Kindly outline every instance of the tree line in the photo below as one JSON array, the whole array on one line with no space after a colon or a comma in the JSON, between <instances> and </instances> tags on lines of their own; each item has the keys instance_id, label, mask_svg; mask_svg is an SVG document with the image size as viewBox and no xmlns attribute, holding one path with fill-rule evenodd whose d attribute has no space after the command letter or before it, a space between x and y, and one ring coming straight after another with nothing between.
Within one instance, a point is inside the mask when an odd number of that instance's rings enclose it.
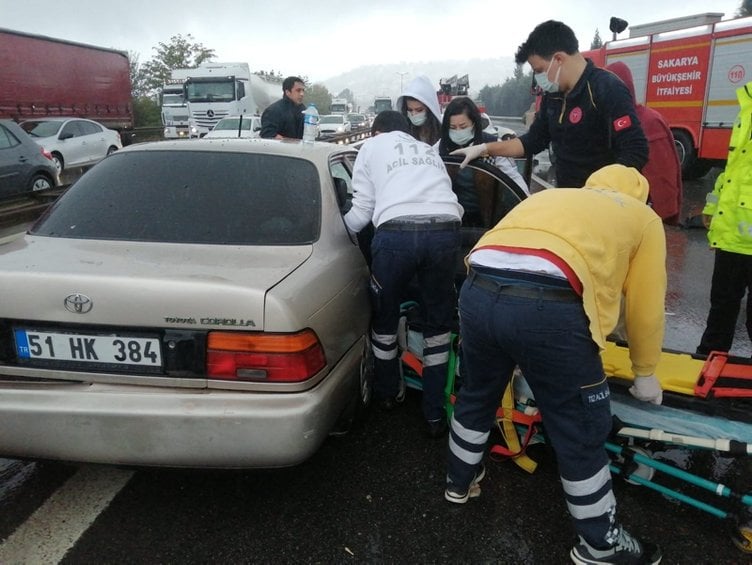
<instances>
[{"instance_id":1,"label":"tree line","mask_svg":"<svg viewBox=\"0 0 752 565\"><path fill-rule=\"evenodd\" d=\"M167 42L161 42L154 48L155 54L148 62L141 64L137 53L129 53L132 90L132 103L136 127L156 127L161 125L160 95L162 87L173 69L198 67L203 62L212 60L216 56L215 51L194 40L193 36L189 34L185 36L179 34L174 36ZM480 101L491 115L521 115L528 110L535 97L531 94L532 72L527 75L523 73L521 66L517 66L513 76L500 85L483 87L480 92ZM354 94L347 88L333 96L323 84L307 84L305 99L305 103L314 103L322 114L329 113L332 98L344 98L354 104ZM274 70L254 71L268 81L281 84L284 78L282 74ZM307 83L307 77L301 77Z\"/></svg>"},{"instance_id":2,"label":"tree line","mask_svg":"<svg viewBox=\"0 0 752 565\"><path fill-rule=\"evenodd\" d=\"M167 42L161 42L154 48L155 54L147 63L140 64L138 54L129 52L134 120L136 127L161 125L161 114L159 98L162 86L173 69L198 67L202 62L209 61L216 56L215 51L196 41L190 33L185 36L179 34L174 36ZM479 100L489 115L522 116L530 109L535 99L533 91L533 72L524 73L522 65L517 65L512 75L499 85L485 86L479 91ZM355 101L353 94L348 88L333 96L323 84L308 84L307 77L302 77L307 84L305 103L314 103L322 114L329 113L332 98L345 98L351 102ZM276 70L266 71L254 71L268 81L281 83L285 77ZM752 0L742 0L735 15L739 17L752 15ZM589 48L593 49L604 45L597 28Z\"/></svg>"}]
</instances>

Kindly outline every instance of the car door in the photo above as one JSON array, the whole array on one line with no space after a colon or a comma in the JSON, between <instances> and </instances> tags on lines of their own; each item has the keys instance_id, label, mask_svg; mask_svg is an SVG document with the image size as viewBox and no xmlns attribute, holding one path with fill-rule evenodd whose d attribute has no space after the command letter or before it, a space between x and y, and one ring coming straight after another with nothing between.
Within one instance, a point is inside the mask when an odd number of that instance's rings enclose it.
<instances>
[{"instance_id":1,"label":"car door","mask_svg":"<svg viewBox=\"0 0 752 565\"><path fill-rule=\"evenodd\" d=\"M65 123L59 132L57 146L62 154L64 162L66 168L81 166L87 163L88 151L86 141L83 136L83 132L80 127L80 120L72 120Z\"/></svg>"},{"instance_id":2,"label":"car door","mask_svg":"<svg viewBox=\"0 0 752 565\"><path fill-rule=\"evenodd\" d=\"M20 192L32 166L21 142L12 133L0 123L0 197Z\"/></svg>"},{"instance_id":3,"label":"car door","mask_svg":"<svg viewBox=\"0 0 752 565\"><path fill-rule=\"evenodd\" d=\"M103 127L95 123L89 121L79 120L78 124L82 137L82 142L85 146L86 160L85 164L95 164L106 156L108 146Z\"/></svg>"},{"instance_id":4,"label":"car door","mask_svg":"<svg viewBox=\"0 0 752 565\"><path fill-rule=\"evenodd\" d=\"M481 160L472 161L465 168L459 169L463 158L444 155L443 159L448 174L452 182L452 188L464 210L461 229L461 243L460 256L456 271L458 280L464 279L466 268L464 264L464 258L470 251L485 232L496 225L510 210L527 197L526 193L511 178L498 168Z\"/></svg>"}]
</instances>

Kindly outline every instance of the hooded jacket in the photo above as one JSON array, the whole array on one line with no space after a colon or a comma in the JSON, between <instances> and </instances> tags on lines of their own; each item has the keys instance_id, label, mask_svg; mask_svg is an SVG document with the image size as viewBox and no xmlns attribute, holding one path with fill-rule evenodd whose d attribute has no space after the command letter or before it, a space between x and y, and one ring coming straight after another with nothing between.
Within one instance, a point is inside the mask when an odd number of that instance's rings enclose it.
<instances>
[{"instance_id":1,"label":"hooded jacket","mask_svg":"<svg viewBox=\"0 0 752 565\"><path fill-rule=\"evenodd\" d=\"M713 216L707 236L711 247L739 254L752 255L752 81L736 91L740 111L734 123L732 130L726 167L716 181L713 191L707 196L706 205L703 210L703 214Z\"/></svg>"},{"instance_id":2,"label":"hooded jacket","mask_svg":"<svg viewBox=\"0 0 752 565\"><path fill-rule=\"evenodd\" d=\"M636 169L617 165L609 165L595 172L587 179L584 189L557 189L538 192L518 204L493 228L484 234L470 253L480 250L494 250L558 258L577 279L582 289L583 307L588 318L592 339L601 349L605 349L605 338L615 327L619 318L621 298L625 295L625 316L633 373L638 376L653 374L660 357L664 331L664 304L667 281L665 233L661 219L645 202L648 194L648 182Z\"/></svg>"},{"instance_id":3,"label":"hooded jacket","mask_svg":"<svg viewBox=\"0 0 752 565\"><path fill-rule=\"evenodd\" d=\"M436 89L430 79L424 75L420 75L411 80L397 99L396 106L397 110L401 112L403 103L405 97L410 97L419 101L428 108L429 112L435 117L438 122L440 131L440 125L442 121L442 113L438 101ZM411 133L414 137L418 138L419 129L411 124ZM439 139L429 140L421 139L423 141L432 145Z\"/></svg>"},{"instance_id":4,"label":"hooded jacket","mask_svg":"<svg viewBox=\"0 0 752 565\"><path fill-rule=\"evenodd\" d=\"M640 172L648 179L650 186L650 198L653 209L667 223L676 224L680 218L682 199L682 190L681 167L676 149L674 138L668 124L661 114L653 109L637 103L632 73L625 63L618 61L609 65L605 68L617 75L626 85L635 103L636 112L649 146L649 154L647 162Z\"/></svg>"}]
</instances>

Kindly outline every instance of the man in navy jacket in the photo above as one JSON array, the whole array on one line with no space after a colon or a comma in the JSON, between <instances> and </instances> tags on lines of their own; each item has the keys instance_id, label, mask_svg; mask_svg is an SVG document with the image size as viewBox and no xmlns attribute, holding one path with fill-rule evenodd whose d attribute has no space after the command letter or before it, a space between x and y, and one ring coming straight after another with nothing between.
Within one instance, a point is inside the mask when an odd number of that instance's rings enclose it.
<instances>
[{"instance_id":1,"label":"man in navy jacket","mask_svg":"<svg viewBox=\"0 0 752 565\"><path fill-rule=\"evenodd\" d=\"M454 152L465 155L466 162L484 155L515 157L538 154L551 144L556 162L556 180L558 186L582 187L590 174L608 164L620 164L640 170L648 159L648 143L638 119L633 101L627 88L620 79L608 71L598 68L578 51L578 42L572 30L563 23L550 20L537 26L518 50L515 57L518 65L528 61L535 74L535 82L543 94L539 110L528 132L515 139L468 147Z\"/></svg>"}]
</instances>

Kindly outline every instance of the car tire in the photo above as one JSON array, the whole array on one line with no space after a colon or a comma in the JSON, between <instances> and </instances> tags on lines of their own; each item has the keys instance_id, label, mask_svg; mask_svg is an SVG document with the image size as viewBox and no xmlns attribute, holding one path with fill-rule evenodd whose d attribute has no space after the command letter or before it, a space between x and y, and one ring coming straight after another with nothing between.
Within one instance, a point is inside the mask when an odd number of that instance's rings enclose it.
<instances>
[{"instance_id":1,"label":"car tire","mask_svg":"<svg viewBox=\"0 0 752 565\"><path fill-rule=\"evenodd\" d=\"M110 146L107 151L106 155L108 156L118 150L118 148L114 146Z\"/></svg>"},{"instance_id":2,"label":"car tire","mask_svg":"<svg viewBox=\"0 0 752 565\"><path fill-rule=\"evenodd\" d=\"M373 393L374 359L370 339L366 338L364 341L364 349L359 368L358 382L357 390L352 399L339 418L334 428L329 434L333 436L341 436L346 434L358 424L364 421L372 403Z\"/></svg>"},{"instance_id":3,"label":"car tire","mask_svg":"<svg viewBox=\"0 0 752 565\"><path fill-rule=\"evenodd\" d=\"M57 169L58 173L58 174L62 174L64 170L64 160L61 154L57 153L52 153L52 159Z\"/></svg>"},{"instance_id":4,"label":"car tire","mask_svg":"<svg viewBox=\"0 0 752 565\"><path fill-rule=\"evenodd\" d=\"M29 192L36 192L53 188L53 183L51 179L44 174L38 173L33 176L29 184Z\"/></svg>"}]
</instances>

